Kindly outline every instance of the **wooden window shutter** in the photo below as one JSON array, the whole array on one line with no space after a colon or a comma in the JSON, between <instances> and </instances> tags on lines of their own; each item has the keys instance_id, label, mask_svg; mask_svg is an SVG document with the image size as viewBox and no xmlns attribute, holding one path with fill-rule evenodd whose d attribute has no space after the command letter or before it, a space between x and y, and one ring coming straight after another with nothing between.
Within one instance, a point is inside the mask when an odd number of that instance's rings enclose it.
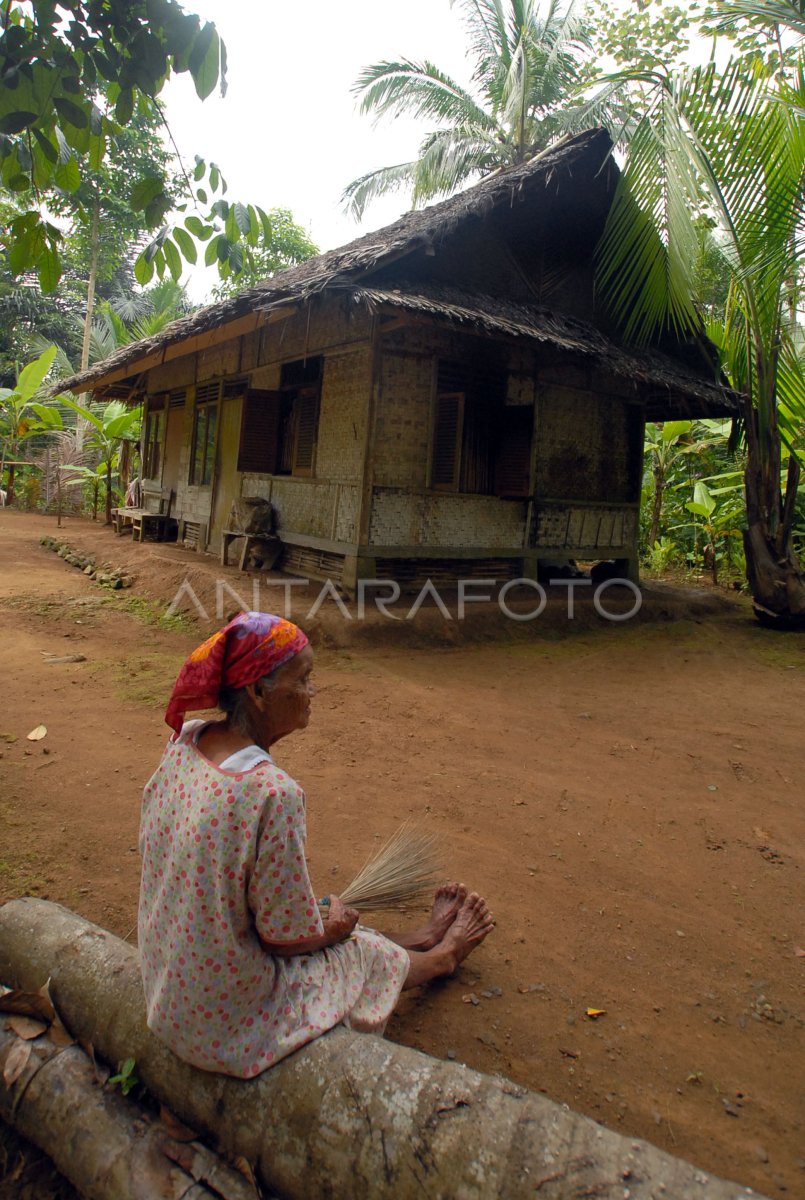
<instances>
[{"instance_id":1,"label":"wooden window shutter","mask_svg":"<svg viewBox=\"0 0 805 1200\"><path fill-rule=\"evenodd\" d=\"M457 491L459 484L465 396L463 392L437 394L436 401L431 466L431 487L440 490Z\"/></svg>"},{"instance_id":2,"label":"wooden window shutter","mask_svg":"<svg viewBox=\"0 0 805 1200\"><path fill-rule=\"evenodd\" d=\"M522 497L529 495L531 450L531 445L534 411L531 405L504 408L495 464L495 493L499 496Z\"/></svg>"},{"instance_id":3,"label":"wooden window shutter","mask_svg":"<svg viewBox=\"0 0 805 1200\"><path fill-rule=\"evenodd\" d=\"M294 475L311 476L313 472L318 425L319 401L319 387L313 388L300 388L294 400L294 452L292 470Z\"/></svg>"},{"instance_id":4,"label":"wooden window shutter","mask_svg":"<svg viewBox=\"0 0 805 1200\"><path fill-rule=\"evenodd\" d=\"M261 473L275 473L277 469L280 439L281 393L277 391L258 389L250 389L245 392L237 467L238 471Z\"/></svg>"}]
</instances>

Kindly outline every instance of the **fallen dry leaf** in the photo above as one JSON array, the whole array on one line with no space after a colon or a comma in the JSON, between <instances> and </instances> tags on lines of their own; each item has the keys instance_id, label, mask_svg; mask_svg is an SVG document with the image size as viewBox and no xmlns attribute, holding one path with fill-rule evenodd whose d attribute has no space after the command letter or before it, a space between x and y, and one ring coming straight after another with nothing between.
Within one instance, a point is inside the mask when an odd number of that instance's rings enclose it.
<instances>
[{"instance_id":1,"label":"fallen dry leaf","mask_svg":"<svg viewBox=\"0 0 805 1200\"><path fill-rule=\"evenodd\" d=\"M47 729L45 725L40 724L31 731L27 736L27 740L34 741L42 740L47 735Z\"/></svg>"},{"instance_id":2,"label":"fallen dry leaf","mask_svg":"<svg viewBox=\"0 0 805 1200\"><path fill-rule=\"evenodd\" d=\"M607 1010L591 1007L586 1008L586 1016L590 1019L595 1020L606 1014Z\"/></svg>"},{"instance_id":3,"label":"fallen dry leaf","mask_svg":"<svg viewBox=\"0 0 805 1200\"><path fill-rule=\"evenodd\" d=\"M69 1046L75 1044L75 1040L63 1024L57 1014L50 1026L48 1035L55 1045L62 1047Z\"/></svg>"},{"instance_id":4,"label":"fallen dry leaf","mask_svg":"<svg viewBox=\"0 0 805 1200\"><path fill-rule=\"evenodd\" d=\"M18 1078L26 1066L31 1054L31 1046L30 1042L22 1040L14 1044L6 1057L3 1069L3 1079L6 1085L10 1087Z\"/></svg>"},{"instance_id":5,"label":"fallen dry leaf","mask_svg":"<svg viewBox=\"0 0 805 1200\"><path fill-rule=\"evenodd\" d=\"M39 1019L49 1024L53 1021L56 1015L53 1005L48 995L41 992L28 992L16 989L12 989L0 995L0 1011Z\"/></svg>"},{"instance_id":6,"label":"fallen dry leaf","mask_svg":"<svg viewBox=\"0 0 805 1200\"><path fill-rule=\"evenodd\" d=\"M19 1015L15 1015L8 1018L6 1025L19 1037L25 1040L31 1040L37 1038L47 1031L48 1026L46 1022L26 1016Z\"/></svg>"},{"instance_id":7,"label":"fallen dry leaf","mask_svg":"<svg viewBox=\"0 0 805 1200\"><path fill-rule=\"evenodd\" d=\"M164 1105L160 1107L160 1119L167 1131L174 1140L178 1142L190 1142L196 1140L198 1136L196 1132L182 1122L168 1109Z\"/></svg>"}]
</instances>

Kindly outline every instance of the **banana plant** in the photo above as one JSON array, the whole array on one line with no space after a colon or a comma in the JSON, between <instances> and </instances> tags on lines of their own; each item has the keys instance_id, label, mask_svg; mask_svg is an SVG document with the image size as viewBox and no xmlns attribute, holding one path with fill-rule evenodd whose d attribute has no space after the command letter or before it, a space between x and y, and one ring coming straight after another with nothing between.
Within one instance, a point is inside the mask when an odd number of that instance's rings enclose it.
<instances>
[{"instance_id":1,"label":"banana plant","mask_svg":"<svg viewBox=\"0 0 805 1200\"><path fill-rule=\"evenodd\" d=\"M7 488L7 503L13 503L15 495L15 476L20 447L26 440L51 427L49 407L37 403L35 399L53 363L56 352L56 346L49 346L37 359L25 366L19 375L14 389L0 388L0 481L4 470L8 469Z\"/></svg>"},{"instance_id":2,"label":"banana plant","mask_svg":"<svg viewBox=\"0 0 805 1200\"><path fill-rule=\"evenodd\" d=\"M140 433L141 407L129 408L120 401L112 401L99 411L82 405L70 397L63 396L59 399L87 423L86 444L95 455L97 465L103 470L105 487L105 523L111 526L113 501L113 477L118 465L121 445L124 441L137 442Z\"/></svg>"}]
</instances>

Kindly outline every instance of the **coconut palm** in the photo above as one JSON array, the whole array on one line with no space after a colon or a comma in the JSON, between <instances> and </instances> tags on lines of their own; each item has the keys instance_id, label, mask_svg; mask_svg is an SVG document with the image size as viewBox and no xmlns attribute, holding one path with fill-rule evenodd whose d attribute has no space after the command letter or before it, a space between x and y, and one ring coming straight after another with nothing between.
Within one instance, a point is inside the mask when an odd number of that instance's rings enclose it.
<instances>
[{"instance_id":1,"label":"coconut palm","mask_svg":"<svg viewBox=\"0 0 805 1200\"><path fill-rule=\"evenodd\" d=\"M640 77L653 88L648 106L625 141L626 166L599 251L598 282L628 336L645 341L666 328L681 333L698 331L702 324L691 298L690 264L695 260L695 220L704 210L715 220L720 251L731 280L724 341L735 386L744 391L743 418L747 448L745 483L747 526L744 536L748 580L760 618L779 625L805 623L805 577L790 539L801 470L794 439L805 418L805 396L792 375L797 360L792 351L792 311L796 310L795 284L805 249L805 65L787 83L747 69L746 59L737 58L719 74L712 64L677 77L658 75ZM781 485L784 448L788 451L787 468Z\"/></svg>"},{"instance_id":2,"label":"coconut palm","mask_svg":"<svg viewBox=\"0 0 805 1200\"><path fill-rule=\"evenodd\" d=\"M381 118L409 115L437 124L425 137L416 160L376 170L349 183L342 197L348 210L359 219L372 198L400 189L411 189L413 206L449 193L477 177L501 167L530 160L567 127L569 98L578 83L580 55L590 44L583 22L584 0L549 0L541 6L539 0L455 0L462 13L475 66L471 89L463 87L428 60L384 61L365 67L354 86L362 112Z\"/></svg>"}]
</instances>

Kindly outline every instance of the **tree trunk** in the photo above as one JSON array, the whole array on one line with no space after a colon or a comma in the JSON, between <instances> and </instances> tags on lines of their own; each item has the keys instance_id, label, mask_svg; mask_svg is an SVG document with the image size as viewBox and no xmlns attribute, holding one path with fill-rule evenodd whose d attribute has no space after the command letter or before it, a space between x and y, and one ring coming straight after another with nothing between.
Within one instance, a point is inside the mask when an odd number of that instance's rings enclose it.
<instances>
[{"instance_id":1,"label":"tree trunk","mask_svg":"<svg viewBox=\"0 0 805 1200\"><path fill-rule=\"evenodd\" d=\"M745 475L747 529L743 534L748 580L757 617L763 624L782 629L805 629L805 574L794 550L791 536L795 512L794 500L799 479L799 467L795 458L790 459L785 499L781 496L779 454L772 454L767 462L761 461L759 432L756 413L750 409L746 416L749 455Z\"/></svg>"},{"instance_id":2,"label":"tree trunk","mask_svg":"<svg viewBox=\"0 0 805 1200\"><path fill-rule=\"evenodd\" d=\"M90 263L87 284L87 295L81 354L81 372L86 371L89 365L90 342L94 314L98 261L100 207L100 197L96 195L93 203L90 230ZM76 445L79 451L83 446L83 438L88 422L77 413L75 427Z\"/></svg>"},{"instance_id":3,"label":"tree trunk","mask_svg":"<svg viewBox=\"0 0 805 1200\"><path fill-rule=\"evenodd\" d=\"M16 467L14 461L7 464L8 475L7 484L7 490L6 504L13 505L15 498L15 477Z\"/></svg>"},{"instance_id":4,"label":"tree trunk","mask_svg":"<svg viewBox=\"0 0 805 1200\"><path fill-rule=\"evenodd\" d=\"M652 471L654 478L654 492L649 540L650 550L658 541L664 495L665 473L656 463Z\"/></svg>"},{"instance_id":5,"label":"tree trunk","mask_svg":"<svg viewBox=\"0 0 805 1200\"><path fill-rule=\"evenodd\" d=\"M738 1200L756 1193L720 1180L637 1139L624 1137L502 1078L494 1078L343 1027L328 1032L250 1082L205 1072L183 1063L146 1029L138 953L114 936L51 902L27 898L8 902L0 911L0 978L31 991L50 979L50 995L74 1036L92 1042L97 1052L110 1063L134 1056L138 1076L151 1093L230 1158L241 1155L256 1166L257 1177L284 1197L349 1196L351 1200L409 1200L450 1196L471 1200L501 1196L511 1200L539 1195L541 1200L594 1195L600 1200L646 1200L660 1196L695 1196L697 1200Z\"/></svg>"},{"instance_id":6,"label":"tree trunk","mask_svg":"<svg viewBox=\"0 0 805 1200\"><path fill-rule=\"evenodd\" d=\"M763 624L782 629L805 628L805 575L795 553L791 537L795 511L794 502L799 476L798 461L790 458L785 499L780 493L781 443L775 394L765 395L773 386L773 374L759 352L757 358L757 393L767 398L762 406L766 423L761 425L757 409L748 398L744 404L748 454L745 481L747 524L744 539L748 581L753 598L756 616Z\"/></svg>"},{"instance_id":7,"label":"tree trunk","mask_svg":"<svg viewBox=\"0 0 805 1200\"><path fill-rule=\"evenodd\" d=\"M137 1105L98 1081L90 1058L76 1045L60 1047L44 1035L28 1042L0 1026L0 1117L50 1157L58 1169L88 1200L155 1200L254 1200L254 1191L242 1176L199 1143L176 1143L161 1122L150 1120ZM216 1190L211 1190L198 1180L208 1180Z\"/></svg>"},{"instance_id":8,"label":"tree trunk","mask_svg":"<svg viewBox=\"0 0 805 1200\"><path fill-rule=\"evenodd\" d=\"M106 493L105 516L105 524L109 527L112 523L112 460L111 453L106 465Z\"/></svg>"}]
</instances>

